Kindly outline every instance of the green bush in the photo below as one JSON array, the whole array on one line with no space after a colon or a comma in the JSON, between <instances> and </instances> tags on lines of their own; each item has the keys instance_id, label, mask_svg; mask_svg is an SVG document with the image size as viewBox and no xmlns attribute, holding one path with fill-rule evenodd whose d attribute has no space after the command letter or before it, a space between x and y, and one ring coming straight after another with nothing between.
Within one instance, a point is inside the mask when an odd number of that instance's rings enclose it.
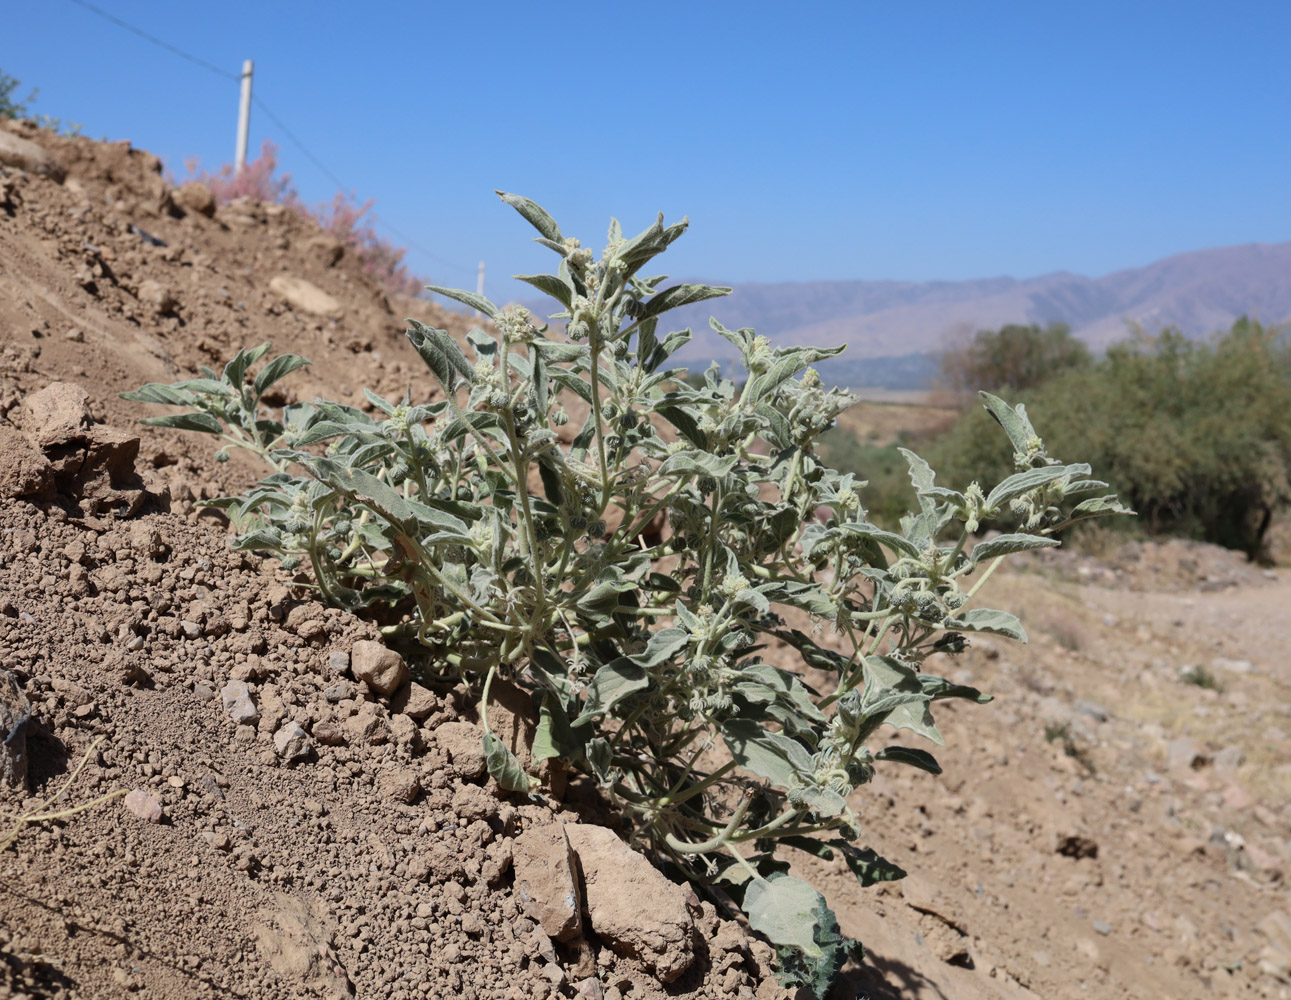
<instances>
[{"instance_id":1,"label":"green bush","mask_svg":"<svg viewBox=\"0 0 1291 1000\"><path fill-rule=\"evenodd\" d=\"M687 228L658 222L627 240L615 221L599 257L564 235L551 217L528 199L503 194L559 258L557 272L520 278L555 299L567 324L563 338L471 292L433 288L489 316L497 332L469 334L470 359L449 334L411 320L407 336L444 391L436 401L370 399L383 417L325 400L287 406L276 420L259 403L271 384L308 362L285 354L251 374L269 345L239 353L220 373L125 394L130 399L185 408L149 422L203 432L262 456L273 473L243 496L217 501L238 528L235 546L308 561L321 594L337 605L389 621L388 636L421 643L426 672L478 688L488 769L502 788L524 793L532 780L487 723L488 687L500 676L531 691L538 720L534 759L561 758L593 779L644 849L724 906L738 905L779 951L783 978L822 995L855 943L843 938L821 893L786 872L785 848L844 860L862 886L905 874L857 842L863 833L847 798L882 766L899 763L939 774L933 754L879 737L883 724L942 744L930 707L939 698L990 698L920 670L927 656L964 649L967 632L1026 638L1013 614L972 606L977 589L1006 553L1058 544L1049 535L1075 520L1120 511L1088 468L1052 460L1023 412L987 395L985 404L1011 440L1012 468L990 492L941 488L922 458L903 452L917 502L897 533L867 519L854 478L821 464L816 445L850 397L824 387L810 365L842 349L776 348L752 331L713 326L743 357L740 387L712 366L698 386L665 364L690 332L660 333L660 316L672 308L726 294L727 289L676 284L640 272ZM823 692L758 653L778 638L829 681ZM1021 530L965 550L978 527L1018 506L1034 511ZM785 620L792 613L844 636L848 652L838 654ZM672 534L646 531L664 517ZM556 433L571 420L572 440Z\"/></svg>"},{"instance_id":2,"label":"green bush","mask_svg":"<svg viewBox=\"0 0 1291 1000\"><path fill-rule=\"evenodd\" d=\"M18 101L14 96L20 86L20 81L0 70L0 118L16 119L29 117L29 104L34 103L39 91L33 88L27 96ZM80 123L66 122L43 114L35 116L34 120L42 127L47 128L64 135L79 135L84 127Z\"/></svg>"},{"instance_id":3,"label":"green bush","mask_svg":"<svg viewBox=\"0 0 1291 1000\"><path fill-rule=\"evenodd\" d=\"M37 97L37 91L33 89L26 97L20 100L16 99L15 94L21 85L19 80L0 70L0 118L6 118L13 119L26 117L29 103Z\"/></svg>"},{"instance_id":4,"label":"green bush","mask_svg":"<svg viewBox=\"0 0 1291 1000\"><path fill-rule=\"evenodd\" d=\"M981 389L1015 392L1034 388L1069 371L1087 369L1092 363L1092 357L1086 345L1072 336L1065 323L1051 323L1045 326L1009 324L996 331L981 330L968 343L944 351L939 358L939 380L945 387L957 392L971 393Z\"/></svg>"},{"instance_id":5,"label":"green bush","mask_svg":"<svg viewBox=\"0 0 1291 1000\"><path fill-rule=\"evenodd\" d=\"M1021 396L1033 411L1044 414L1049 440L1056 449L1080 448L1139 513L1146 531L1196 538L1244 551L1252 558L1261 558L1272 517L1291 499L1291 365L1285 340L1259 323L1243 318L1211 342L1194 343L1175 331L1134 339L1110 349L1106 359L1087 369L1072 372ZM982 414L967 413L950 431L927 449L931 460L953 477L996 476L1008 467L983 439L987 426Z\"/></svg>"}]
</instances>

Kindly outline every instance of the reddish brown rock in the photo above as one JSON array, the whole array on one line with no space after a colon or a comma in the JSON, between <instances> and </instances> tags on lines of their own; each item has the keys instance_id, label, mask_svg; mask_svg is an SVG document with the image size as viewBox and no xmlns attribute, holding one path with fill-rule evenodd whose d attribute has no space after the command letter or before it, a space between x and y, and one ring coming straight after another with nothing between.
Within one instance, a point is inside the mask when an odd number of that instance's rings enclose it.
<instances>
[{"instance_id":1,"label":"reddish brown rock","mask_svg":"<svg viewBox=\"0 0 1291 1000\"><path fill-rule=\"evenodd\" d=\"M582 931L581 906L575 858L562 823L529 828L516 838L513 848L516 892L529 916L537 922L548 937L558 941L569 941Z\"/></svg>"},{"instance_id":2,"label":"reddish brown rock","mask_svg":"<svg viewBox=\"0 0 1291 1000\"><path fill-rule=\"evenodd\" d=\"M580 866L584 907L591 927L618 953L640 961L664 982L672 982L684 973L694 961L695 924L686 903L686 890L669 880L607 828L583 824L567 824L564 829Z\"/></svg>"},{"instance_id":3,"label":"reddish brown rock","mask_svg":"<svg viewBox=\"0 0 1291 1000\"><path fill-rule=\"evenodd\" d=\"M13 498L40 495L49 492L53 485L53 471L48 461L18 431L0 426L0 498Z\"/></svg>"},{"instance_id":4,"label":"reddish brown rock","mask_svg":"<svg viewBox=\"0 0 1291 1000\"><path fill-rule=\"evenodd\" d=\"M351 654L351 669L356 679L363 681L374 691L383 695L390 695L409 679L409 670L402 657L396 652L377 642L359 639L354 645Z\"/></svg>"}]
</instances>

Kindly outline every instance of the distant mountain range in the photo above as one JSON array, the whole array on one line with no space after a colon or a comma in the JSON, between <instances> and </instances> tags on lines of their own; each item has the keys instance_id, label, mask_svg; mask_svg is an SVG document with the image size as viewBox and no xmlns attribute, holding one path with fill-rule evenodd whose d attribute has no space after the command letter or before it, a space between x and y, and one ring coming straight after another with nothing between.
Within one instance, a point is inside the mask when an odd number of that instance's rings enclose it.
<instances>
[{"instance_id":1,"label":"distant mountain range","mask_svg":"<svg viewBox=\"0 0 1291 1000\"><path fill-rule=\"evenodd\" d=\"M1097 349L1124 338L1133 323L1153 331L1170 325L1193 337L1222 329L1243 314L1274 324L1291 321L1291 242L1209 249L1172 256L1149 265L1093 278L1062 272L1027 279L1004 277L977 280L921 282L859 281L735 283L707 279L706 284L734 284L731 296L672 311L665 316L668 329L692 328L695 339L676 356L679 361L734 360L734 348L710 330L708 318L715 315L728 328L753 327L779 344L848 345L848 350L828 374L843 384L911 388L919 386L936 369L932 354L959 338L1010 323L1065 321L1076 335ZM541 316L549 310L534 302L533 307Z\"/></svg>"}]
</instances>

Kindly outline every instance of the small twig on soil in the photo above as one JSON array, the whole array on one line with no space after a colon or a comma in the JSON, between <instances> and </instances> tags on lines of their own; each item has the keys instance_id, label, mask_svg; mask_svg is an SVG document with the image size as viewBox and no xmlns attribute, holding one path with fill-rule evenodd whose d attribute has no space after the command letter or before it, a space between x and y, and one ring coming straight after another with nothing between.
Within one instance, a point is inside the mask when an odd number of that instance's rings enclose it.
<instances>
[{"instance_id":1,"label":"small twig on soil","mask_svg":"<svg viewBox=\"0 0 1291 1000\"><path fill-rule=\"evenodd\" d=\"M0 853L14 843L25 826L32 823L50 820L62 820L94 808L126 793L126 789L118 789L101 796L89 802L68 809L52 812L46 811L66 795L104 737L99 737L91 743L81 761L56 794L40 803L34 810L19 815L13 827L0 838Z\"/></svg>"}]
</instances>

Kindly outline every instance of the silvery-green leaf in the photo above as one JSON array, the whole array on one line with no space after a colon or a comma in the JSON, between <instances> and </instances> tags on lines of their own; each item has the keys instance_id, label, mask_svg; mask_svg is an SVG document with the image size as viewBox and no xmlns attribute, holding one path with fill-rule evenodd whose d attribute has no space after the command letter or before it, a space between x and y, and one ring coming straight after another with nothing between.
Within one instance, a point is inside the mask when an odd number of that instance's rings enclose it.
<instances>
[{"instance_id":1,"label":"silvery-green leaf","mask_svg":"<svg viewBox=\"0 0 1291 1000\"><path fill-rule=\"evenodd\" d=\"M353 425L343 424L328 420L317 422L300 433L298 437L292 439L302 448L312 444L349 434L357 433Z\"/></svg>"},{"instance_id":2,"label":"silvery-green leaf","mask_svg":"<svg viewBox=\"0 0 1291 1000\"><path fill-rule=\"evenodd\" d=\"M446 331L430 327L409 317L406 335L424 361L447 392L451 392L463 381L469 382L473 375L473 368L453 339Z\"/></svg>"},{"instance_id":3,"label":"silvery-green leaf","mask_svg":"<svg viewBox=\"0 0 1291 1000\"><path fill-rule=\"evenodd\" d=\"M363 388L363 398L389 417L390 414L395 412L395 404L381 396L379 396L365 385Z\"/></svg>"},{"instance_id":4,"label":"silvery-green leaf","mask_svg":"<svg viewBox=\"0 0 1291 1000\"><path fill-rule=\"evenodd\" d=\"M653 632L644 651L631 656L632 661L644 668L654 668L670 659L689 643L689 633L683 628L672 626Z\"/></svg>"},{"instance_id":5,"label":"silvery-green leaf","mask_svg":"<svg viewBox=\"0 0 1291 1000\"><path fill-rule=\"evenodd\" d=\"M784 789L802 788L811 783L812 767L810 755L802 745L786 736L767 730L756 723L745 719L731 719L722 724L722 737L731 755L740 766Z\"/></svg>"},{"instance_id":6,"label":"silvery-green leaf","mask_svg":"<svg viewBox=\"0 0 1291 1000\"><path fill-rule=\"evenodd\" d=\"M599 715L607 714L622 700L632 694L648 687L649 679L645 670L624 656L598 668L588 687L583 711L572 725L580 726Z\"/></svg>"},{"instance_id":7,"label":"silvery-green leaf","mask_svg":"<svg viewBox=\"0 0 1291 1000\"><path fill-rule=\"evenodd\" d=\"M672 455L659 467L658 473L662 476L710 476L717 479L724 477L738 464L739 456L733 454L722 456L693 449L689 449Z\"/></svg>"},{"instance_id":8,"label":"silvery-green leaf","mask_svg":"<svg viewBox=\"0 0 1291 1000\"><path fill-rule=\"evenodd\" d=\"M563 241L561 231L553 218L544 209L528 198L498 190L494 190L502 201L511 206L535 228L544 239L560 245Z\"/></svg>"},{"instance_id":9,"label":"silvery-green leaf","mask_svg":"<svg viewBox=\"0 0 1291 1000\"><path fill-rule=\"evenodd\" d=\"M1090 517L1108 514L1133 514L1134 512L1123 506L1120 500L1114 494L1102 497L1092 498L1083 501L1072 509L1068 523Z\"/></svg>"},{"instance_id":10,"label":"silvery-green leaf","mask_svg":"<svg viewBox=\"0 0 1291 1000\"><path fill-rule=\"evenodd\" d=\"M516 279L532 286L560 302L567 309L571 308L574 293L572 288L558 276L546 274L535 274L533 275L514 275Z\"/></svg>"},{"instance_id":11,"label":"silvery-green leaf","mask_svg":"<svg viewBox=\"0 0 1291 1000\"><path fill-rule=\"evenodd\" d=\"M190 413L162 416L154 416L142 418L141 422L148 425L194 431L219 435L223 432L223 425L219 419L206 412L194 412Z\"/></svg>"},{"instance_id":12,"label":"silvery-green leaf","mask_svg":"<svg viewBox=\"0 0 1291 1000\"><path fill-rule=\"evenodd\" d=\"M1065 466L1057 465L1030 469L1011 475L992 490L986 499L986 506L995 508L1011 499L1066 476L1087 476L1091 470L1087 463L1077 463Z\"/></svg>"},{"instance_id":13,"label":"silvery-green leaf","mask_svg":"<svg viewBox=\"0 0 1291 1000\"><path fill-rule=\"evenodd\" d=\"M688 409L677 406L660 406L656 411L677 428L685 438L697 447L706 447L707 437L699 428L698 424L693 415Z\"/></svg>"},{"instance_id":14,"label":"silvery-green leaf","mask_svg":"<svg viewBox=\"0 0 1291 1000\"><path fill-rule=\"evenodd\" d=\"M729 295L733 289L726 287L686 284L672 287L657 294L645 304L641 318L654 317L672 309L710 299Z\"/></svg>"},{"instance_id":15,"label":"silvery-green leaf","mask_svg":"<svg viewBox=\"0 0 1291 1000\"><path fill-rule=\"evenodd\" d=\"M662 241L664 230L663 224L664 216L659 212L656 222L629 240L617 250L616 257L626 263L630 270L634 270L662 251L667 246Z\"/></svg>"},{"instance_id":16,"label":"silvery-green leaf","mask_svg":"<svg viewBox=\"0 0 1291 1000\"><path fill-rule=\"evenodd\" d=\"M519 761L506 745L492 733L484 733L482 739L488 772L502 788L511 791L527 792L530 788L530 780Z\"/></svg>"},{"instance_id":17,"label":"silvery-green leaf","mask_svg":"<svg viewBox=\"0 0 1291 1000\"><path fill-rule=\"evenodd\" d=\"M492 319L496 318L500 310L497 306L484 296L477 293L461 289L456 289L439 286L426 285L427 290L455 300L460 302Z\"/></svg>"},{"instance_id":18,"label":"silvery-green leaf","mask_svg":"<svg viewBox=\"0 0 1291 1000\"><path fill-rule=\"evenodd\" d=\"M158 383L148 383L136 390L118 393L119 397L126 400L157 404L190 406L195 404L195 397L191 392L168 384Z\"/></svg>"},{"instance_id":19,"label":"silvery-green leaf","mask_svg":"<svg viewBox=\"0 0 1291 1000\"><path fill-rule=\"evenodd\" d=\"M867 522L849 522L839 525L839 530L845 533L871 539L894 549L903 554L918 559L921 554L919 548L902 536L879 528Z\"/></svg>"},{"instance_id":20,"label":"silvery-green leaf","mask_svg":"<svg viewBox=\"0 0 1291 1000\"><path fill-rule=\"evenodd\" d=\"M945 624L946 628L958 631L971 631L997 634L1023 642L1028 641L1026 632L1017 617L1005 611L977 608L959 613L954 619L947 620Z\"/></svg>"},{"instance_id":21,"label":"silvery-green leaf","mask_svg":"<svg viewBox=\"0 0 1291 1000\"><path fill-rule=\"evenodd\" d=\"M791 876L782 876L769 881L762 880L751 882L745 892L744 909L749 919L750 926L776 946L794 948L811 958L820 958L824 953L815 939L818 907L824 905L823 896L808 883Z\"/></svg>"},{"instance_id":22,"label":"silvery-green leaf","mask_svg":"<svg viewBox=\"0 0 1291 1000\"><path fill-rule=\"evenodd\" d=\"M836 916L821 896L812 914L813 924L812 937L821 954L817 956L806 955L793 946L777 946L777 980L783 987L797 987L799 997L806 991L817 1000L824 1000L829 995L839 972L850 956L859 962L863 958L864 950L859 942L842 935Z\"/></svg>"},{"instance_id":23,"label":"silvery-green leaf","mask_svg":"<svg viewBox=\"0 0 1291 1000\"><path fill-rule=\"evenodd\" d=\"M909 477L918 497L922 512L927 515L936 503L928 493L935 488L934 472L926 461L909 449L901 448L899 450L905 459L909 468Z\"/></svg>"},{"instance_id":24,"label":"silvery-green leaf","mask_svg":"<svg viewBox=\"0 0 1291 1000\"><path fill-rule=\"evenodd\" d=\"M248 551L281 551L283 547L283 541L281 536L278 532L271 530L257 530L238 536L235 540L232 547L237 550Z\"/></svg>"},{"instance_id":25,"label":"silvery-green leaf","mask_svg":"<svg viewBox=\"0 0 1291 1000\"><path fill-rule=\"evenodd\" d=\"M891 657L874 655L864 658L866 682L861 713L866 722L865 731L871 732L883 723L898 729L907 729L939 745L944 745L944 740L936 728L929 707L931 699L925 692L914 669Z\"/></svg>"},{"instance_id":26,"label":"silvery-green leaf","mask_svg":"<svg viewBox=\"0 0 1291 1000\"><path fill-rule=\"evenodd\" d=\"M562 370L554 370L550 372L550 380L560 387L573 392L589 404L593 402L593 395L590 383L585 379L571 372Z\"/></svg>"},{"instance_id":27,"label":"silvery-green leaf","mask_svg":"<svg viewBox=\"0 0 1291 1000\"><path fill-rule=\"evenodd\" d=\"M608 741L602 737L594 737L587 742L585 752L585 758L598 780L605 782L610 778L613 759L613 751Z\"/></svg>"},{"instance_id":28,"label":"silvery-green leaf","mask_svg":"<svg viewBox=\"0 0 1291 1000\"><path fill-rule=\"evenodd\" d=\"M277 357L270 362L259 372L254 381L254 390L257 396L263 395L266 390L282 378L293 371L310 364L309 360L294 354L285 354Z\"/></svg>"},{"instance_id":29,"label":"silvery-green leaf","mask_svg":"<svg viewBox=\"0 0 1291 1000\"><path fill-rule=\"evenodd\" d=\"M979 543L972 549L971 556L974 563L979 563L983 560L1027 550L1057 547L1060 543L1056 539L1029 534L1016 533L1000 535Z\"/></svg>"},{"instance_id":30,"label":"silvery-green leaf","mask_svg":"<svg viewBox=\"0 0 1291 1000\"><path fill-rule=\"evenodd\" d=\"M239 349L235 355L225 366L222 373L222 378L232 386L240 390L243 382L246 370L255 360L270 349L270 344L266 342L251 350Z\"/></svg>"},{"instance_id":31,"label":"silvery-green leaf","mask_svg":"<svg viewBox=\"0 0 1291 1000\"><path fill-rule=\"evenodd\" d=\"M796 348L785 352L774 360L765 372L755 376L752 380L746 397L748 402L753 404L772 398L778 388L809 365L842 353L846 345L829 349L807 348Z\"/></svg>"},{"instance_id":32,"label":"silvery-green leaf","mask_svg":"<svg viewBox=\"0 0 1291 1000\"><path fill-rule=\"evenodd\" d=\"M1037 436L1026 414L1025 406L1020 404L1016 409L1011 407L1001 399L987 392L980 392L980 396L986 409L1003 428L1011 441L1015 452L1024 454L1029 451L1028 443Z\"/></svg>"},{"instance_id":33,"label":"silvery-green leaf","mask_svg":"<svg viewBox=\"0 0 1291 1000\"><path fill-rule=\"evenodd\" d=\"M572 758L582 752L583 742L575 735L565 711L551 691L544 694L539 711L539 720L532 746L532 755L535 762L555 757Z\"/></svg>"},{"instance_id":34,"label":"silvery-green leaf","mask_svg":"<svg viewBox=\"0 0 1291 1000\"><path fill-rule=\"evenodd\" d=\"M893 745L882 749L873 755L875 760L892 761L909 765L936 775L942 774L942 769L931 753L920 749Z\"/></svg>"}]
</instances>

